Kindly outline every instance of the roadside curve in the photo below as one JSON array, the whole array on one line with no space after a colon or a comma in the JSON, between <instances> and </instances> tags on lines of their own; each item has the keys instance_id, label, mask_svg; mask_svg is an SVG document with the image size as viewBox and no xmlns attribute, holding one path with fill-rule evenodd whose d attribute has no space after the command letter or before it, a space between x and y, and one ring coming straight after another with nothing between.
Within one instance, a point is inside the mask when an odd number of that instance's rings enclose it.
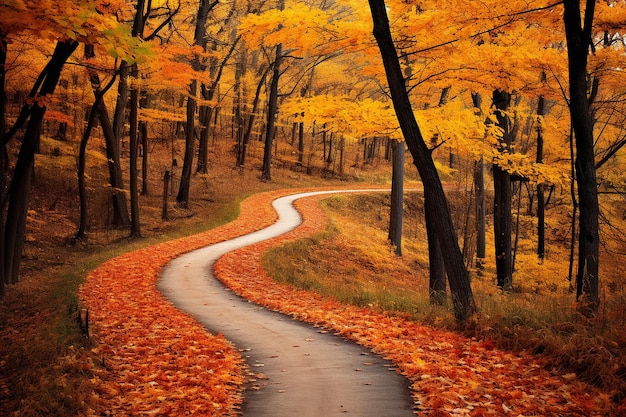
<instances>
[{"instance_id":1,"label":"roadside curve","mask_svg":"<svg viewBox=\"0 0 626 417\"><path fill-rule=\"evenodd\" d=\"M269 311L234 294L212 275L212 266L222 256L230 251L287 233L301 223L301 216L292 205L295 200L315 195L347 192L343 190L295 194L277 199L273 204L279 215L278 221L267 228L185 254L171 261L161 272L157 287L176 307L192 315L212 332L222 334L241 351L255 377L244 394L243 415L252 417L323 416L401 417L414 415L408 380L393 370L391 363L354 343L311 326L296 321L288 316ZM382 190L353 190L361 192Z\"/></svg>"}]
</instances>

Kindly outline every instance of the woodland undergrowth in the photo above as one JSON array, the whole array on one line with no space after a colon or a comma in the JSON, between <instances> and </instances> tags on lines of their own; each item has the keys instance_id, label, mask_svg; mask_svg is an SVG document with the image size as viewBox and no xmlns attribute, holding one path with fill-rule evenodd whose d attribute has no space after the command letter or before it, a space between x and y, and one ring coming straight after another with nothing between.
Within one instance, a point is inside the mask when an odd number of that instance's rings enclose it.
<instances>
[{"instance_id":1,"label":"woodland undergrowth","mask_svg":"<svg viewBox=\"0 0 626 417\"><path fill-rule=\"evenodd\" d=\"M86 241L74 242L72 238L77 222L74 178L58 175L59 164L72 165L73 159L47 161L44 141L42 162L38 167L33 200L29 214L29 228L21 281L9 287L0 309L0 415L39 416L86 415L103 404L95 388L114 364L97 349L101 342L97 328L85 329L85 310L79 301L78 288L88 272L109 259L140 248L203 231L234 219L237 214L237 204L244 196L273 189L318 186L348 186L345 181L323 181L302 172L276 169L272 183L260 182L256 165L235 171L227 161L231 158L228 150L214 153L211 174L194 176L192 206L186 210L171 204L170 219L166 221L160 219L161 192L153 191L142 198L143 239L129 241L126 230L110 229L107 195L92 188L90 194L92 224ZM562 272L565 256L562 247L551 241L550 253L540 266L527 250L520 251L513 293L502 293L494 288L492 267L486 262L482 271L474 270L472 284L481 310L465 334L483 344L513 351L526 351L545 360L545 366L555 373L577 377L602 387L616 402L623 398L625 377L624 300L626 292L618 279L606 281L602 308L595 322L586 322L576 315L568 283ZM443 329L456 329L448 308L428 306L426 276L428 261L424 247L425 231L419 222L419 197L407 199L408 216L405 222L404 257L394 257L386 239L387 209L378 196L328 198L324 204L331 217L331 224L323 233L291 243L269 254L276 259L289 259L297 272L285 272L291 284L330 295L347 303L381 312L392 312ZM364 174L366 182L385 183L388 166L382 165ZM606 263L607 276L620 277L619 262ZM161 190L158 172L151 176L150 190ZM105 184L106 179L94 175L89 181ZM169 161L152 165L157 171L168 165ZM519 246L530 245L529 238L521 238ZM93 157L92 164L102 165L105 161ZM62 155L71 154L71 149L60 149ZM282 272L271 271L279 279ZM163 379L165 375L145 375ZM564 240L556 229L558 241Z\"/></svg>"},{"instance_id":2,"label":"woodland undergrowth","mask_svg":"<svg viewBox=\"0 0 626 417\"><path fill-rule=\"evenodd\" d=\"M620 258L616 254L604 253L605 259L613 258L614 262L607 262L602 308L593 319L579 315L567 274L568 253L563 242L554 239L548 243L548 254L541 263L533 252L532 217L523 217L523 235L519 240L513 291L499 290L495 283L495 265L486 258L481 268L472 268L472 287L480 311L463 330L458 328L448 307L430 306L428 291L428 256L425 231L419 202L421 195L408 195L405 205L405 232L402 257L394 256L387 239L388 197L379 195L336 196L321 202L331 219L331 225L322 233L273 249L265 255L264 265L275 279L336 298L343 302L408 316L417 322L428 324L438 328L459 331L471 338L486 341L501 349L516 352L527 352L545 361L545 367L553 372L568 375L602 388L617 403L623 402L626 394L626 336L623 331L626 324L626 292L619 272Z\"/></svg>"}]
</instances>

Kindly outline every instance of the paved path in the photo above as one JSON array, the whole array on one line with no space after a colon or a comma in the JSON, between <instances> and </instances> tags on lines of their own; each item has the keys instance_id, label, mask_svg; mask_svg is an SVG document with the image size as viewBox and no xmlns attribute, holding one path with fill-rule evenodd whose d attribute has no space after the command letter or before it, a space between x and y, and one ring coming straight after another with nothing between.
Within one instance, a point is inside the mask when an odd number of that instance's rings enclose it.
<instances>
[{"instance_id":1,"label":"paved path","mask_svg":"<svg viewBox=\"0 0 626 417\"><path fill-rule=\"evenodd\" d=\"M286 233L301 224L301 217L292 204L297 198L333 192L325 191L292 195L275 200L273 204L280 217L275 224L259 231L197 250L175 259L162 271L158 287L178 308L191 314L214 333L221 333L241 350L253 372L264 376L251 385L244 393L243 415L251 417L331 417L335 416L382 417L395 417L414 416L407 380L393 370L391 364L364 348L338 337L294 320L288 316L269 311L234 294L212 275L212 265L223 255L233 250Z\"/></svg>"}]
</instances>

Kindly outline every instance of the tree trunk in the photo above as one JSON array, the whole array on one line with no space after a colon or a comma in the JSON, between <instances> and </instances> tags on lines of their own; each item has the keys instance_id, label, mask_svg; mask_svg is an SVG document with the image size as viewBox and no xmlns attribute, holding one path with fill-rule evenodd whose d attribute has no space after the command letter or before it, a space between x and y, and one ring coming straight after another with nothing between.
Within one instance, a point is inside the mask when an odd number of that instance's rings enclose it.
<instances>
[{"instance_id":1,"label":"tree trunk","mask_svg":"<svg viewBox=\"0 0 626 417\"><path fill-rule=\"evenodd\" d=\"M476 255L478 259L477 263L486 258L486 231L485 208L484 170L484 163L482 158L475 162L474 173L474 181L476 193L476 221L477 243L477 250Z\"/></svg>"},{"instance_id":2,"label":"tree trunk","mask_svg":"<svg viewBox=\"0 0 626 417\"><path fill-rule=\"evenodd\" d=\"M129 65L126 61L122 60L118 72L119 76L117 97L112 126L115 140L119 150L122 140L124 127L126 116L126 110L130 92L128 83L129 71L130 70Z\"/></svg>"},{"instance_id":3,"label":"tree trunk","mask_svg":"<svg viewBox=\"0 0 626 417\"><path fill-rule=\"evenodd\" d=\"M194 153L195 151L195 118L196 108L197 82L195 79L190 82L189 92L189 96L187 100L186 117L186 127L185 150L183 160L183 165L177 197L177 203L182 207L188 207ZM209 0L200 0L196 20L194 35L194 44L206 47L206 24L210 10L214 7ZM201 65L198 56L192 60L192 66L195 71L199 71L203 69Z\"/></svg>"},{"instance_id":4,"label":"tree trunk","mask_svg":"<svg viewBox=\"0 0 626 417\"><path fill-rule=\"evenodd\" d=\"M304 124L302 120L299 124L298 137L298 166L302 166L303 164L304 148L305 147L304 140ZM302 113L302 116L304 116L304 113Z\"/></svg>"},{"instance_id":5,"label":"tree trunk","mask_svg":"<svg viewBox=\"0 0 626 417\"><path fill-rule=\"evenodd\" d=\"M344 159L345 147L345 139L343 135L340 137L339 150L339 154L340 152L339 159L339 171L340 175L344 175L344 165L345 157Z\"/></svg>"},{"instance_id":6,"label":"tree trunk","mask_svg":"<svg viewBox=\"0 0 626 417\"><path fill-rule=\"evenodd\" d=\"M474 172L474 183L476 195L476 225L477 239L476 258L477 256L476 265L478 268L482 268L482 263L486 256L486 231L485 208L485 197L484 174L484 161L482 157L475 163ZM482 96L478 93L473 93L472 98L474 108L481 109ZM482 111L478 110L480 116L482 115Z\"/></svg>"},{"instance_id":7,"label":"tree trunk","mask_svg":"<svg viewBox=\"0 0 626 417\"><path fill-rule=\"evenodd\" d=\"M275 124L278 100L278 86L280 74L280 67L282 60L282 46L280 43L276 48L276 58L273 67L273 74L270 86L267 120L262 171L262 179L266 181L271 181L271 166L273 143L275 132Z\"/></svg>"},{"instance_id":8,"label":"tree trunk","mask_svg":"<svg viewBox=\"0 0 626 417\"><path fill-rule=\"evenodd\" d=\"M77 170L80 207L79 224L77 232L74 238L76 240L81 240L85 238L88 225L88 205L85 181L86 155L87 144L94 126L95 126L98 115L98 109L102 102L104 96L109 89L114 84L115 77L113 77L107 86L101 91L99 91L89 112L88 124L83 134L80 145L79 152L78 170Z\"/></svg>"},{"instance_id":9,"label":"tree trunk","mask_svg":"<svg viewBox=\"0 0 626 417\"><path fill-rule=\"evenodd\" d=\"M437 209L425 199L424 204L428 246L429 264L429 288L430 304L444 306L446 303L447 296L446 291L446 269L442 252L439 243L437 235L437 231L434 225L437 214Z\"/></svg>"},{"instance_id":10,"label":"tree trunk","mask_svg":"<svg viewBox=\"0 0 626 417\"><path fill-rule=\"evenodd\" d=\"M237 164L238 166L243 167L245 163L247 152L248 143L249 143L252 131L254 125L256 112L258 111L258 107L260 99L260 94L263 86L267 77L267 71L264 71L262 76L257 85L257 86L253 102L253 105L251 113L248 119L247 125L242 142L242 149L240 149L240 155Z\"/></svg>"},{"instance_id":11,"label":"tree trunk","mask_svg":"<svg viewBox=\"0 0 626 417\"><path fill-rule=\"evenodd\" d=\"M576 141L576 178L578 187L579 219L579 237L578 268L576 280L576 291L577 299L582 305L583 314L593 315L599 308L599 215L594 147L593 120L591 105L591 99L587 94L589 76L587 72L587 61L589 50L592 44L592 28L596 1L587 0L584 15L584 25L581 21L580 1L576 0L564 0L564 24L568 50L568 62L571 121Z\"/></svg>"},{"instance_id":12,"label":"tree trunk","mask_svg":"<svg viewBox=\"0 0 626 417\"><path fill-rule=\"evenodd\" d=\"M392 143L393 154L391 200L390 223L388 236L391 243L395 248L395 254L402 257L402 226L403 222L404 196L404 154L405 152L404 143L394 140Z\"/></svg>"},{"instance_id":13,"label":"tree trunk","mask_svg":"<svg viewBox=\"0 0 626 417\"><path fill-rule=\"evenodd\" d=\"M192 168L195 146L195 128L196 98L197 80L192 80L190 84L190 93L187 102L186 109L185 148L182 171L180 179L179 190L176 198L178 204L182 207L186 208L188 207Z\"/></svg>"},{"instance_id":14,"label":"tree trunk","mask_svg":"<svg viewBox=\"0 0 626 417\"><path fill-rule=\"evenodd\" d=\"M495 163L493 169L494 193L494 243L496 264L497 286L508 291L512 288L512 190L510 173ZM511 137L510 120L506 114L510 104L510 94L496 89L493 93L493 103L496 109L496 115L499 127L503 130L503 136L500 143L500 151L506 151L510 149Z\"/></svg>"},{"instance_id":15,"label":"tree trunk","mask_svg":"<svg viewBox=\"0 0 626 417\"><path fill-rule=\"evenodd\" d=\"M4 297L4 286L6 282L4 269L5 261L4 239L5 227L5 216L6 178L5 176L8 170L8 156L4 136L6 132L6 110L7 106L6 83L6 61L8 44L3 34L0 34L0 299Z\"/></svg>"},{"instance_id":16,"label":"tree trunk","mask_svg":"<svg viewBox=\"0 0 626 417\"><path fill-rule=\"evenodd\" d=\"M168 220L169 216L168 215L168 197L169 189L170 175L170 171L166 170L164 174L163 182L164 182L163 190L162 211L162 217L161 215L162 220Z\"/></svg>"},{"instance_id":17,"label":"tree trunk","mask_svg":"<svg viewBox=\"0 0 626 417\"><path fill-rule=\"evenodd\" d=\"M138 186L138 109L138 98L139 94L136 87L132 87L130 94L130 132L129 141L130 155L129 159L130 181L131 215L131 221L130 238L136 238L141 237ZM137 78L137 69L135 64L133 71L133 76Z\"/></svg>"},{"instance_id":18,"label":"tree trunk","mask_svg":"<svg viewBox=\"0 0 626 417\"><path fill-rule=\"evenodd\" d=\"M431 155L414 115L391 33L384 0L369 0L374 24L374 34L380 50L396 114L407 145L414 159L414 163L418 171L424 187L425 202L433 207L437 212L433 226L437 229L439 245L443 253L453 301L455 318L459 323L463 323L474 313L476 308L470 284L468 272L465 267L463 257L458 244L457 235L453 225L451 215L441 182Z\"/></svg>"},{"instance_id":19,"label":"tree trunk","mask_svg":"<svg viewBox=\"0 0 626 417\"><path fill-rule=\"evenodd\" d=\"M391 211L389 217L389 240L395 248L395 254L402 257L402 219L404 212L404 142L394 140L392 144L393 154L393 162L391 178Z\"/></svg>"},{"instance_id":20,"label":"tree trunk","mask_svg":"<svg viewBox=\"0 0 626 417\"><path fill-rule=\"evenodd\" d=\"M116 227L127 227L130 223L126 194L124 191L124 187L120 156L120 137L116 136L105 102L101 99L97 108L98 116L105 140L111 192L113 215L112 224ZM101 92L101 83L98 74L94 71L89 71L90 81L96 98ZM94 56L93 45L85 45L85 57L89 58ZM120 78L123 75L120 71Z\"/></svg>"},{"instance_id":21,"label":"tree trunk","mask_svg":"<svg viewBox=\"0 0 626 417\"><path fill-rule=\"evenodd\" d=\"M149 170L148 147L148 130L146 122L139 122L139 130L140 138L142 153L141 155L142 159L142 184L141 195L148 195L149 193L148 174Z\"/></svg>"},{"instance_id":22,"label":"tree trunk","mask_svg":"<svg viewBox=\"0 0 626 417\"><path fill-rule=\"evenodd\" d=\"M30 116L22 142L9 188L7 217L4 234L4 270L5 282L15 283L18 279L22 253L26 235L26 226L32 179L34 168L34 157L39 144L41 126L46 109L45 105L41 107L38 101L34 100L30 112ZM57 43L56 47L45 70L45 78L36 96L43 97L53 94L59 80L61 72L65 63L78 46L77 42L68 40Z\"/></svg>"},{"instance_id":23,"label":"tree trunk","mask_svg":"<svg viewBox=\"0 0 626 417\"><path fill-rule=\"evenodd\" d=\"M545 256L545 205L544 184L537 184L536 190L537 196L537 254L539 259L543 260ZM539 120L537 128L537 147L536 162L539 164L543 163L543 146L544 142L543 137L543 120ZM542 119L545 114L545 100L543 96L540 96L538 101L537 112L538 119Z\"/></svg>"}]
</instances>

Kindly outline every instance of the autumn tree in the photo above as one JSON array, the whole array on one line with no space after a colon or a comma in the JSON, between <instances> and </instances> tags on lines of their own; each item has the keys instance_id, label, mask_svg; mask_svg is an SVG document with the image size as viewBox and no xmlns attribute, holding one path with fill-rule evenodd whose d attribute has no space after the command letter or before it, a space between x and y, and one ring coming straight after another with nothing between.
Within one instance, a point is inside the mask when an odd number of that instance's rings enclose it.
<instances>
[{"instance_id":1,"label":"autumn tree","mask_svg":"<svg viewBox=\"0 0 626 417\"><path fill-rule=\"evenodd\" d=\"M581 2L577 0L566 0L563 2L564 12L563 17L568 50L569 96L571 122L576 142L576 175L579 205L578 271L576 278L576 295L578 300L585 304L583 311L590 315L597 310L600 302L599 295L599 216L594 145L594 124L591 104L594 98L597 86L594 82L590 91L587 67L589 51L593 48L592 33L596 0L586 0L582 21L581 18Z\"/></svg>"},{"instance_id":2,"label":"autumn tree","mask_svg":"<svg viewBox=\"0 0 626 417\"><path fill-rule=\"evenodd\" d=\"M457 321L464 322L476 309L467 271L464 262L458 243L448 204L435 165L415 117L407 91L405 81L391 33L384 0L369 0L374 26L373 32L379 47L387 77L392 100L400 126L424 186L425 205L429 205L440 214L435 217L433 225L437 229L439 245L443 253L454 306L454 313Z\"/></svg>"},{"instance_id":3,"label":"autumn tree","mask_svg":"<svg viewBox=\"0 0 626 417\"><path fill-rule=\"evenodd\" d=\"M494 198L494 241L497 283L498 287L508 290L512 289L512 276L513 272L512 255L512 191L511 173L497 163L493 164ZM493 94L493 103L495 108L498 127L503 131L500 141L500 153L510 152L514 136L513 122L508 115L511 104L511 94L505 91L495 90Z\"/></svg>"},{"instance_id":4,"label":"autumn tree","mask_svg":"<svg viewBox=\"0 0 626 417\"><path fill-rule=\"evenodd\" d=\"M281 74L281 65L283 58L283 51L282 43L278 43L275 48L275 58L271 65L272 69L272 75L268 94L267 117L265 139L262 170L262 179L267 181L271 180L272 147L276 129L276 119L278 107L278 93L279 81ZM284 0L279 0L278 9L280 11L284 10Z\"/></svg>"}]
</instances>

